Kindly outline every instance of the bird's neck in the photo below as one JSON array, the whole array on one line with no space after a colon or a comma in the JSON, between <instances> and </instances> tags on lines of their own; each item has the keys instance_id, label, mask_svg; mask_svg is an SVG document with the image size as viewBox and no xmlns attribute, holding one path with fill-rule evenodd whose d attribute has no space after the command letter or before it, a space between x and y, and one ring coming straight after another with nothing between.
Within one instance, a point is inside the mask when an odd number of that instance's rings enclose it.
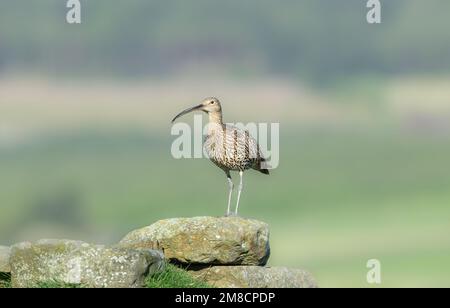
<instances>
[{"instance_id":1,"label":"bird's neck","mask_svg":"<svg viewBox=\"0 0 450 308\"><path fill-rule=\"evenodd\" d=\"M217 124L221 125L223 124L222 119L222 113L220 112L210 112L209 115L209 123L213 124Z\"/></svg>"},{"instance_id":2,"label":"bird's neck","mask_svg":"<svg viewBox=\"0 0 450 308\"><path fill-rule=\"evenodd\" d=\"M208 131L208 135L213 135L217 130L221 129L223 124L222 119L222 113L220 112L210 112L209 115Z\"/></svg>"}]
</instances>

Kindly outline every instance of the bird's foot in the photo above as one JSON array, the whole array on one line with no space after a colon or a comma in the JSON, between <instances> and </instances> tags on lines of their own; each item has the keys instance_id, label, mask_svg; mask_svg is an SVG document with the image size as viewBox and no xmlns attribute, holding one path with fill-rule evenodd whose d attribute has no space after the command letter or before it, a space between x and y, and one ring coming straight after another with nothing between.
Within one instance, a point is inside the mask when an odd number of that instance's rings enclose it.
<instances>
[{"instance_id":1,"label":"bird's foot","mask_svg":"<svg viewBox=\"0 0 450 308\"><path fill-rule=\"evenodd\" d=\"M238 217L239 215L237 213L233 212L229 212L225 214L225 217Z\"/></svg>"}]
</instances>

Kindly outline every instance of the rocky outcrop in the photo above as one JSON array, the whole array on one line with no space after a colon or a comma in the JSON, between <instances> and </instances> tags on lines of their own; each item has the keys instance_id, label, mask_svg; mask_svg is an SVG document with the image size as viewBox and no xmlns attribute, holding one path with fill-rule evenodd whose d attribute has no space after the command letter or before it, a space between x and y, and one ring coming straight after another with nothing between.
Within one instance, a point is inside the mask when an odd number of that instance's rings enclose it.
<instances>
[{"instance_id":1,"label":"rocky outcrop","mask_svg":"<svg viewBox=\"0 0 450 308\"><path fill-rule=\"evenodd\" d=\"M184 265L193 277L203 281L214 287L233 288L313 288L318 286L310 274L302 270L282 267L264 267L270 256L269 235L269 229L267 224L255 220L236 217L195 217L193 218L176 218L159 221L147 227L129 233L120 243L118 247L157 249L163 250L166 258L171 262Z\"/></svg>"},{"instance_id":2,"label":"rocky outcrop","mask_svg":"<svg viewBox=\"0 0 450 308\"><path fill-rule=\"evenodd\" d=\"M0 272L10 272L12 287L31 287L56 282L64 286L71 284L97 288L119 288L142 287L146 277L162 270L168 261L184 267L194 278L204 282L213 287L230 288L315 288L317 284L309 273L302 270L282 267L266 267L270 253L268 224L254 220L235 217L196 217L192 218L176 218L159 221L147 227L131 232L117 245L109 247L68 240L42 240L35 243L24 242L10 247L0 247Z\"/></svg>"},{"instance_id":3,"label":"rocky outcrop","mask_svg":"<svg viewBox=\"0 0 450 308\"><path fill-rule=\"evenodd\" d=\"M173 262L185 264L224 265L265 265L270 255L269 236L269 229L267 224L256 220L233 217L196 217L192 218L176 218L159 221L147 227L131 232L120 242L119 247L158 249L163 250L166 258Z\"/></svg>"},{"instance_id":4,"label":"rocky outcrop","mask_svg":"<svg viewBox=\"0 0 450 308\"><path fill-rule=\"evenodd\" d=\"M114 248L107 248L103 246L93 245L78 241L60 240L42 240L35 243L22 243L13 246L11 250L11 275L13 287L29 287L43 282L56 281L71 284L79 284L87 287L106 288L126 288L143 286L145 275L161 270L164 264L162 253L151 250L141 250Z\"/></svg>"},{"instance_id":5,"label":"rocky outcrop","mask_svg":"<svg viewBox=\"0 0 450 308\"><path fill-rule=\"evenodd\" d=\"M10 271L10 251L11 251L10 247L0 246L0 273L9 273Z\"/></svg>"},{"instance_id":6,"label":"rocky outcrop","mask_svg":"<svg viewBox=\"0 0 450 308\"><path fill-rule=\"evenodd\" d=\"M290 269L283 267L270 267L248 266L214 266L198 270L189 270L193 277L205 282L214 287L227 288L316 288L317 284L311 275L305 271L297 269Z\"/></svg>"}]
</instances>

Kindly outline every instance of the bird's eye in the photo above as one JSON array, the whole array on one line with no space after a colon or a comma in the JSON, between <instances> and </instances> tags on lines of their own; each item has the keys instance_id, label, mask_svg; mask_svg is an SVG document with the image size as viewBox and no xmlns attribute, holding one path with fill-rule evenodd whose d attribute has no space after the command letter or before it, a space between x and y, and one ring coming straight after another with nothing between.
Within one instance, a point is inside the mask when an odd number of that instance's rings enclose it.
<instances>
[{"instance_id":1,"label":"bird's eye","mask_svg":"<svg viewBox=\"0 0 450 308\"><path fill-rule=\"evenodd\" d=\"M216 102L212 101L210 103L211 105L215 103Z\"/></svg>"}]
</instances>

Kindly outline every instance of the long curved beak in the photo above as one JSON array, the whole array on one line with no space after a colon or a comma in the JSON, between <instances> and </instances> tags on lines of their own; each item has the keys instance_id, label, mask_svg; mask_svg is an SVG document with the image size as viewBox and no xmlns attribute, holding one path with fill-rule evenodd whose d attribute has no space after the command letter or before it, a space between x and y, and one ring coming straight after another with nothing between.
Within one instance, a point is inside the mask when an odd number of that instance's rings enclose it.
<instances>
[{"instance_id":1,"label":"long curved beak","mask_svg":"<svg viewBox=\"0 0 450 308\"><path fill-rule=\"evenodd\" d=\"M204 106L200 104L200 105L190 108L187 109L181 112L173 118L172 123L174 122L180 117L186 114L194 111L199 110Z\"/></svg>"}]
</instances>

